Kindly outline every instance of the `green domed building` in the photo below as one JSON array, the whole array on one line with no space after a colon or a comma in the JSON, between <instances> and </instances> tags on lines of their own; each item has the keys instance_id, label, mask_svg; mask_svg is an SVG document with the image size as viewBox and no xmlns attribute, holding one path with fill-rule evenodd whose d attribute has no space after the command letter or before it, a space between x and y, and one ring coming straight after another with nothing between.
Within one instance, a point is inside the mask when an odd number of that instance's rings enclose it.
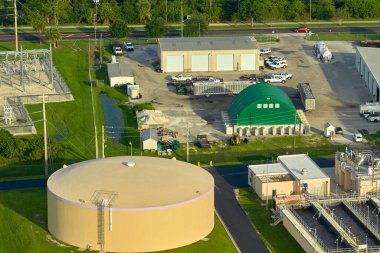
<instances>
[{"instance_id":1,"label":"green domed building","mask_svg":"<svg viewBox=\"0 0 380 253\"><path fill-rule=\"evenodd\" d=\"M233 131L245 136L256 135L277 135L292 134L296 131L303 131L303 124L292 102L287 94L279 88L268 83L259 83L250 86L241 91L233 100L228 110L229 117L233 127Z\"/></svg>"}]
</instances>

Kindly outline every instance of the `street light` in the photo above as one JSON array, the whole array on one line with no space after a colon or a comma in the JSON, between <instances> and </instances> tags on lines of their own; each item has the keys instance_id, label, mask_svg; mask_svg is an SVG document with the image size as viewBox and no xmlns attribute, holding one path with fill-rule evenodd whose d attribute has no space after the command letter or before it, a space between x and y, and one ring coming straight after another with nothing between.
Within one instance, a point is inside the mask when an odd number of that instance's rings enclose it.
<instances>
[{"instance_id":1,"label":"street light","mask_svg":"<svg viewBox=\"0 0 380 253\"><path fill-rule=\"evenodd\" d=\"M99 2L99 0L93 0L93 1L95 5L95 9L94 20L94 37L96 41L97 38L96 31L96 27L97 21L96 23L97 17L97 5Z\"/></svg>"},{"instance_id":2,"label":"street light","mask_svg":"<svg viewBox=\"0 0 380 253\"><path fill-rule=\"evenodd\" d=\"M129 144L131 147L131 157L132 155L132 151L133 145L132 147L132 142L129 142Z\"/></svg>"}]
</instances>

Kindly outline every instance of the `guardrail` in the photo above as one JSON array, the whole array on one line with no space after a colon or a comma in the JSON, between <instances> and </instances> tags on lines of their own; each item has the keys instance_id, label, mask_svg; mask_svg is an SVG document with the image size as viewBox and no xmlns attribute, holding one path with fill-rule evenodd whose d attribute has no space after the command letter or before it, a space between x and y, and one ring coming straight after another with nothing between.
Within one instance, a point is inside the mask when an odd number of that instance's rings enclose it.
<instances>
[{"instance_id":1,"label":"guardrail","mask_svg":"<svg viewBox=\"0 0 380 253\"><path fill-rule=\"evenodd\" d=\"M315 228L311 228L303 219L293 208L289 208L289 209L291 212L297 219L308 232L327 253L329 249L328 248L322 240L322 239L317 236L316 233ZM314 229L314 235L312 232Z\"/></svg>"},{"instance_id":2,"label":"guardrail","mask_svg":"<svg viewBox=\"0 0 380 253\"><path fill-rule=\"evenodd\" d=\"M380 236L378 228L378 226L371 221L369 216L364 214L362 210L357 206L348 201L344 201L343 203L368 229L380 240Z\"/></svg>"}]
</instances>

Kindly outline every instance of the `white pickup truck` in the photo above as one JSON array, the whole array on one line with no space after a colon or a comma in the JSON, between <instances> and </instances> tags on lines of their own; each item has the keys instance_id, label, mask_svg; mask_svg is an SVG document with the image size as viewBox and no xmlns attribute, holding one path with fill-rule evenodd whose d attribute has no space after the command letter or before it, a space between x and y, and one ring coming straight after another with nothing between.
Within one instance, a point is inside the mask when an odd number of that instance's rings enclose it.
<instances>
[{"instance_id":1,"label":"white pickup truck","mask_svg":"<svg viewBox=\"0 0 380 253\"><path fill-rule=\"evenodd\" d=\"M265 75L264 78L264 82L273 83L284 83L288 80L287 79L285 76L279 75L269 74L271 75Z\"/></svg>"},{"instance_id":2,"label":"white pickup truck","mask_svg":"<svg viewBox=\"0 0 380 253\"><path fill-rule=\"evenodd\" d=\"M171 76L171 81L179 82L183 81L181 82L186 81L190 81L192 80L192 76L188 75L178 74L180 75Z\"/></svg>"},{"instance_id":3,"label":"white pickup truck","mask_svg":"<svg viewBox=\"0 0 380 253\"><path fill-rule=\"evenodd\" d=\"M373 122L380 122L380 113L371 113L373 114L368 114L370 115L365 116L368 121Z\"/></svg>"},{"instance_id":4,"label":"white pickup truck","mask_svg":"<svg viewBox=\"0 0 380 253\"><path fill-rule=\"evenodd\" d=\"M274 62L269 64L269 68L273 69L272 70L281 68L285 68L289 65L285 62Z\"/></svg>"}]
</instances>

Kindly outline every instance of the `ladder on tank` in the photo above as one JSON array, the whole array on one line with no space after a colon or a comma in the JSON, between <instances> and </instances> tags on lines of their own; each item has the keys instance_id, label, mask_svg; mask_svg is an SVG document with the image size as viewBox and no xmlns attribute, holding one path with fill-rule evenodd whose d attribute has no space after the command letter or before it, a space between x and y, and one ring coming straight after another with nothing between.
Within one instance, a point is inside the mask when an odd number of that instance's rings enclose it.
<instances>
[{"instance_id":1,"label":"ladder on tank","mask_svg":"<svg viewBox=\"0 0 380 253\"><path fill-rule=\"evenodd\" d=\"M100 251L101 253L105 252L104 249L105 236L104 235L104 212L105 206L102 204L104 203L99 203L98 206L98 212L97 210L98 218L98 243L100 246Z\"/></svg>"}]
</instances>

